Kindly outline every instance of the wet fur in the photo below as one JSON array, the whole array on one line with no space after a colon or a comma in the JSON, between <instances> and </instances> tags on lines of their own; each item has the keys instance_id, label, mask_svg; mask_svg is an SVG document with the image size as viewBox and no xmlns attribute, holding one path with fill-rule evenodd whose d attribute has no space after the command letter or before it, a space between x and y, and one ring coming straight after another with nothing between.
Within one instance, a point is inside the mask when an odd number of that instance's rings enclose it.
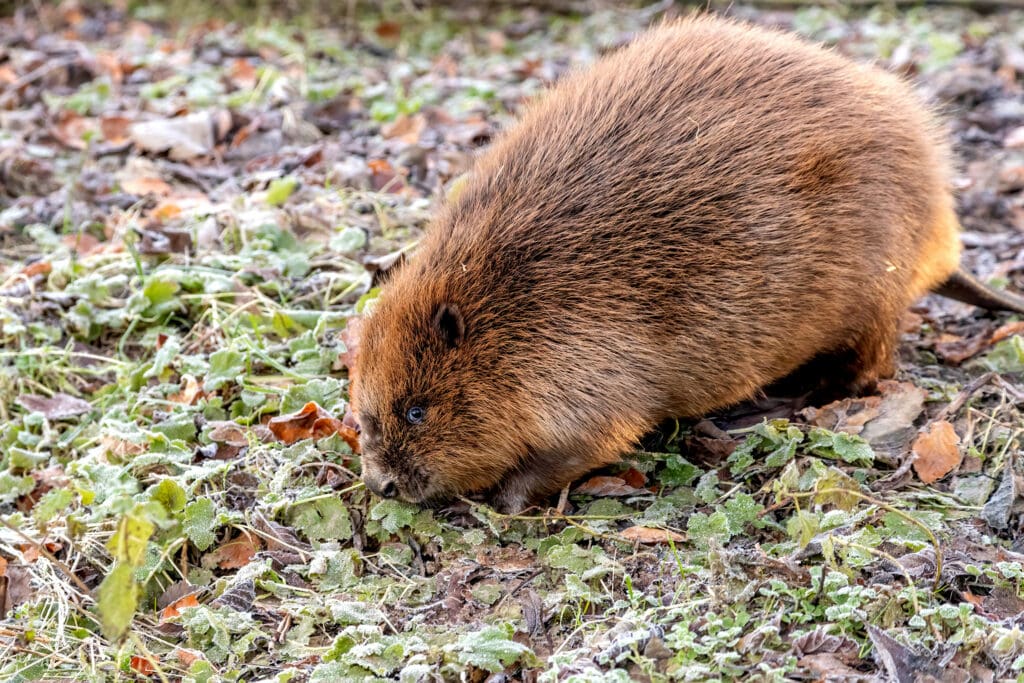
<instances>
[{"instance_id":1,"label":"wet fur","mask_svg":"<svg viewBox=\"0 0 1024 683\"><path fill-rule=\"evenodd\" d=\"M358 410L376 425L364 439L364 467L375 476L395 477L403 497L417 501L496 487L497 503L511 509L556 490L591 469L615 461L664 417L694 417L739 402L823 352L854 358L848 372L855 390L893 373L898 318L910 303L956 271L959 253L947 144L932 114L908 86L893 76L786 35L712 17L699 17L656 28L586 71L569 76L527 109L523 117L480 158L458 200L442 208L412 259L393 276L365 324L358 364ZM455 343L434 321L442 306L453 306L465 327ZM413 403L427 408L424 424L408 425L402 415Z\"/></svg>"}]
</instances>

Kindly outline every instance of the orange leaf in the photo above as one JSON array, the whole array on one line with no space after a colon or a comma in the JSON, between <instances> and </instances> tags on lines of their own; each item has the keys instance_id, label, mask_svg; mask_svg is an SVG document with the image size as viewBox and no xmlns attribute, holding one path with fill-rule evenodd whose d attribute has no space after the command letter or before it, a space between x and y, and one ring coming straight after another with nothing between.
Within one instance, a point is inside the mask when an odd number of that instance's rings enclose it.
<instances>
[{"instance_id":1,"label":"orange leaf","mask_svg":"<svg viewBox=\"0 0 1024 683\"><path fill-rule=\"evenodd\" d=\"M132 656L130 660L130 665L131 669L143 676L149 676L155 673L156 669L154 662L158 660L155 655L152 655L152 659L138 656Z\"/></svg>"},{"instance_id":2,"label":"orange leaf","mask_svg":"<svg viewBox=\"0 0 1024 683\"><path fill-rule=\"evenodd\" d=\"M184 667L189 667L196 661L205 659L203 654L199 651L178 647L172 653Z\"/></svg>"},{"instance_id":3,"label":"orange leaf","mask_svg":"<svg viewBox=\"0 0 1024 683\"><path fill-rule=\"evenodd\" d=\"M159 620L162 623L174 617L180 616L181 610L190 607L197 607L199 604L196 592L183 597L164 608L160 613Z\"/></svg>"},{"instance_id":4,"label":"orange leaf","mask_svg":"<svg viewBox=\"0 0 1024 683\"><path fill-rule=\"evenodd\" d=\"M253 89L257 84L257 71L250 61L242 58L238 58L232 62L228 72L228 78L238 89Z\"/></svg>"},{"instance_id":5,"label":"orange leaf","mask_svg":"<svg viewBox=\"0 0 1024 683\"><path fill-rule=\"evenodd\" d=\"M932 483L944 477L958 467L963 459L959 447L959 439L952 425L946 421L939 421L930 426L928 431L920 434L913 444L912 451L916 457L913 466L921 481L925 483Z\"/></svg>"},{"instance_id":6,"label":"orange leaf","mask_svg":"<svg viewBox=\"0 0 1024 683\"><path fill-rule=\"evenodd\" d=\"M22 554L23 561L30 564L36 561L41 556L37 545L30 544L20 544L18 547Z\"/></svg>"},{"instance_id":7,"label":"orange leaf","mask_svg":"<svg viewBox=\"0 0 1024 683\"><path fill-rule=\"evenodd\" d=\"M61 243L81 256L86 256L100 249L102 245L99 240L90 233L82 232L64 235L61 239Z\"/></svg>"},{"instance_id":8,"label":"orange leaf","mask_svg":"<svg viewBox=\"0 0 1024 683\"><path fill-rule=\"evenodd\" d=\"M182 212L182 208L179 203L171 199L167 199L160 202L153 210L150 214L151 217L163 223L179 216Z\"/></svg>"},{"instance_id":9,"label":"orange leaf","mask_svg":"<svg viewBox=\"0 0 1024 683\"><path fill-rule=\"evenodd\" d=\"M606 496L623 496L634 495L640 493L647 493L643 489L639 489L628 484L621 477L605 476L594 476L581 484L575 488L574 493L601 497Z\"/></svg>"},{"instance_id":10,"label":"orange leaf","mask_svg":"<svg viewBox=\"0 0 1024 683\"><path fill-rule=\"evenodd\" d=\"M187 374L183 378L186 386L180 391L167 397L169 401L181 404L190 405L195 405L199 399L206 396L202 383L195 378Z\"/></svg>"},{"instance_id":11,"label":"orange leaf","mask_svg":"<svg viewBox=\"0 0 1024 683\"><path fill-rule=\"evenodd\" d=\"M643 488L646 482L646 476L642 473L634 468L631 468L619 475L628 485L638 489Z\"/></svg>"},{"instance_id":12,"label":"orange leaf","mask_svg":"<svg viewBox=\"0 0 1024 683\"><path fill-rule=\"evenodd\" d=\"M257 552L262 549L262 545L258 537L243 534L237 538L218 547L207 556L210 562L215 562L220 569L236 569L246 566Z\"/></svg>"},{"instance_id":13,"label":"orange leaf","mask_svg":"<svg viewBox=\"0 0 1024 683\"><path fill-rule=\"evenodd\" d=\"M153 176L149 177L144 177L130 178L121 182L121 188L127 193L135 195L147 195L166 196L170 194L172 190L171 186L165 181L158 177Z\"/></svg>"},{"instance_id":14,"label":"orange leaf","mask_svg":"<svg viewBox=\"0 0 1024 683\"><path fill-rule=\"evenodd\" d=\"M267 425L270 430L277 439L287 444L291 444L302 439L311 438L321 439L337 433L358 453L358 435L356 431L328 413L315 402L310 402L297 412L276 417L270 420Z\"/></svg>"},{"instance_id":15,"label":"orange leaf","mask_svg":"<svg viewBox=\"0 0 1024 683\"><path fill-rule=\"evenodd\" d=\"M125 116L111 115L101 117L100 122L100 130L105 140L109 143L114 145L123 144L129 141L129 131L132 124L133 120Z\"/></svg>"},{"instance_id":16,"label":"orange leaf","mask_svg":"<svg viewBox=\"0 0 1024 683\"><path fill-rule=\"evenodd\" d=\"M28 277L33 277L37 275L48 275L52 270L52 266L50 262L44 261L38 261L28 265L22 269L22 274Z\"/></svg>"},{"instance_id":17,"label":"orange leaf","mask_svg":"<svg viewBox=\"0 0 1024 683\"><path fill-rule=\"evenodd\" d=\"M632 526L620 532L621 537L629 541L647 544L660 544L672 542L676 544L685 540L684 536L675 532L669 530L639 526Z\"/></svg>"},{"instance_id":18,"label":"orange leaf","mask_svg":"<svg viewBox=\"0 0 1024 683\"><path fill-rule=\"evenodd\" d=\"M990 341L992 345L1007 338L1019 334L1024 333L1024 321L1015 321L1003 325L995 330L992 334Z\"/></svg>"}]
</instances>

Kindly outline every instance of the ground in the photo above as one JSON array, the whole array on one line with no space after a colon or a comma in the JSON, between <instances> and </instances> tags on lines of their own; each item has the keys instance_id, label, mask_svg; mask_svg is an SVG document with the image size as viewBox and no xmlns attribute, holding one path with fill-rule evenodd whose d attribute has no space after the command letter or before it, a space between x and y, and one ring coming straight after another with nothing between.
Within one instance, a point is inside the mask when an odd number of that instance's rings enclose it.
<instances>
[{"instance_id":1,"label":"ground","mask_svg":"<svg viewBox=\"0 0 1024 683\"><path fill-rule=\"evenodd\" d=\"M352 418L347 414L347 321L375 297L375 275L412 247L438 201L528 98L574 66L586 64L671 10L670 4L552 16L541 11L419 10L291 17L236 14L235 24L204 17L201 4L133 8L36 4L0 22L0 675L3 680L326 681L342 680L599 681L652 680L1012 680L1024 672L1019 446L1024 426L1024 323L930 296L906 316L899 374L871 396L811 407L794 398L770 397L701 422L666 425L621 465L577 483L563 505L507 517L472 499L431 510L373 498L359 483ZM842 10L832 7L766 11L734 5L731 14L793 30L914 78L945 112L960 164L957 183L968 267L995 287L1024 288L1024 14L947 8Z\"/></svg>"}]
</instances>

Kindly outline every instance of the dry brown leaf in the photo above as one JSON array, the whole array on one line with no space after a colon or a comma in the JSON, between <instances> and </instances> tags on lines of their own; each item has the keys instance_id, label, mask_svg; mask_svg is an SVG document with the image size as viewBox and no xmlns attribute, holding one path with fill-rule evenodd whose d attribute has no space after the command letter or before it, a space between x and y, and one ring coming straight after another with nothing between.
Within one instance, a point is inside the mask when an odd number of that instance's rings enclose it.
<instances>
[{"instance_id":1,"label":"dry brown leaf","mask_svg":"<svg viewBox=\"0 0 1024 683\"><path fill-rule=\"evenodd\" d=\"M302 439L310 438L321 439L336 433L345 440L354 452L358 452L358 433L338 419L329 414L315 402L310 402L297 412L276 417L270 420L267 426L277 439L287 444L291 444Z\"/></svg>"},{"instance_id":2,"label":"dry brown leaf","mask_svg":"<svg viewBox=\"0 0 1024 683\"><path fill-rule=\"evenodd\" d=\"M215 565L221 569L237 569L248 565L252 558L263 547L259 537L249 534L243 534L238 537L217 547L204 558L204 565Z\"/></svg>"},{"instance_id":3,"label":"dry brown leaf","mask_svg":"<svg viewBox=\"0 0 1024 683\"><path fill-rule=\"evenodd\" d=\"M161 196L166 196L170 194L172 190L171 186L165 181L158 177L139 177L126 179L121 182L121 187L123 191L130 194L144 196L148 195Z\"/></svg>"},{"instance_id":4,"label":"dry brown leaf","mask_svg":"<svg viewBox=\"0 0 1024 683\"><path fill-rule=\"evenodd\" d=\"M191 593L177 600L160 611L159 622L162 623L174 617L180 616L182 610L189 607L195 607L199 606L198 593Z\"/></svg>"},{"instance_id":5,"label":"dry brown leaf","mask_svg":"<svg viewBox=\"0 0 1024 683\"><path fill-rule=\"evenodd\" d=\"M171 653L184 667L188 668L196 661L205 659L204 655L200 651L178 647Z\"/></svg>"},{"instance_id":6,"label":"dry brown leaf","mask_svg":"<svg viewBox=\"0 0 1024 683\"><path fill-rule=\"evenodd\" d=\"M101 447L108 453L118 458L122 458L126 456L137 455L145 452L146 448L145 444L136 443L132 442L108 435L102 435L100 438Z\"/></svg>"},{"instance_id":7,"label":"dry brown leaf","mask_svg":"<svg viewBox=\"0 0 1024 683\"><path fill-rule=\"evenodd\" d=\"M411 144L415 143L419 140L421 133L426 129L427 121L423 114L416 114L411 116L406 114L401 114L391 123L386 125L381 128L381 134L386 139L398 139Z\"/></svg>"},{"instance_id":8,"label":"dry brown leaf","mask_svg":"<svg viewBox=\"0 0 1024 683\"><path fill-rule=\"evenodd\" d=\"M257 84L258 79L257 70L249 60L242 58L238 58L233 61L228 71L228 77L231 83L238 89L249 90L253 89Z\"/></svg>"},{"instance_id":9,"label":"dry brown leaf","mask_svg":"<svg viewBox=\"0 0 1024 683\"><path fill-rule=\"evenodd\" d=\"M41 396L28 394L17 397L16 402L29 411L42 413L48 420L59 420L74 417L90 412L92 408L90 404L82 399L62 393L58 393L49 398Z\"/></svg>"},{"instance_id":10,"label":"dry brown leaf","mask_svg":"<svg viewBox=\"0 0 1024 683\"><path fill-rule=\"evenodd\" d=\"M995 344L1005 339L1018 334L1024 333L1024 321L1016 321L1005 324L998 328L993 332L989 341L990 344Z\"/></svg>"},{"instance_id":11,"label":"dry brown leaf","mask_svg":"<svg viewBox=\"0 0 1024 683\"><path fill-rule=\"evenodd\" d=\"M30 278L39 275L48 275L52 270L52 264L47 261L37 261L26 266L22 269L21 274Z\"/></svg>"},{"instance_id":12,"label":"dry brown leaf","mask_svg":"<svg viewBox=\"0 0 1024 683\"><path fill-rule=\"evenodd\" d=\"M935 344L935 350L938 356L948 363L959 364L978 354L988 343L984 334L981 334L966 338L947 333L940 335Z\"/></svg>"},{"instance_id":13,"label":"dry brown leaf","mask_svg":"<svg viewBox=\"0 0 1024 683\"><path fill-rule=\"evenodd\" d=\"M88 147L87 133L97 131L98 125L95 119L84 117L70 110L64 110L60 115L57 122L51 129L53 136L63 145L71 149L84 150Z\"/></svg>"},{"instance_id":14,"label":"dry brown leaf","mask_svg":"<svg viewBox=\"0 0 1024 683\"><path fill-rule=\"evenodd\" d=\"M646 483L646 475L634 468L630 468L618 476L627 483L626 484L635 488L640 489L644 487Z\"/></svg>"},{"instance_id":15,"label":"dry brown leaf","mask_svg":"<svg viewBox=\"0 0 1024 683\"><path fill-rule=\"evenodd\" d=\"M619 496L624 496L648 493L643 489L631 486L624 480L620 477L608 476L595 476L584 482L574 489L574 493L594 496L598 497Z\"/></svg>"},{"instance_id":16,"label":"dry brown leaf","mask_svg":"<svg viewBox=\"0 0 1024 683\"><path fill-rule=\"evenodd\" d=\"M914 469L923 483L930 483L937 481L956 469L962 460L962 454L959 447L959 439L951 423L944 420L933 423L928 431L920 434L915 441L912 449L916 458L913 464Z\"/></svg>"},{"instance_id":17,"label":"dry brown leaf","mask_svg":"<svg viewBox=\"0 0 1024 683\"><path fill-rule=\"evenodd\" d=\"M129 133L133 120L125 116L117 115L107 115L100 118L100 130L104 140L113 145L120 145L128 142L130 138Z\"/></svg>"},{"instance_id":18,"label":"dry brown leaf","mask_svg":"<svg viewBox=\"0 0 1024 683\"><path fill-rule=\"evenodd\" d=\"M182 378L185 385L182 390L174 394L168 395L168 400L175 403L190 405L195 405L199 399L206 397L206 393L203 390L203 383L190 375L186 375Z\"/></svg>"},{"instance_id":19,"label":"dry brown leaf","mask_svg":"<svg viewBox=\"0 0 1024 683\"><path fill-rule=\"evenodd\" d=\"M94 236L90 233L84 232L76 232L76 233L64 235L61 239L61 244L76 252L80 256L86 256L95 252L102 248L102 243Z\"/></svg>"},{"instance_id":20,"label":"dry brown leaf","mask_svg":"<svg viewBox=\"0 0 1024 683\"><path fill-rule=\"evenodd\" d=\"M159 658L155 655L151 655L152 659L140 656L132 656L130 659L130 666L133 671L143 676L150 676L156 672L156 667L154 662L158 662Z\"/></svg>"},{"instance_id":21,"label":"dry brown leaf","mask_svg":"<svg viewBox=\"0 0 1024 683\"><path fill-rule=\"evenodd\" d=\"M621 531L619 535L628 541L646 544L654 544L679 543L684 541L685 537L678 533L669 530L640 526L632 526Z\"/></svg>"}]
</instances>

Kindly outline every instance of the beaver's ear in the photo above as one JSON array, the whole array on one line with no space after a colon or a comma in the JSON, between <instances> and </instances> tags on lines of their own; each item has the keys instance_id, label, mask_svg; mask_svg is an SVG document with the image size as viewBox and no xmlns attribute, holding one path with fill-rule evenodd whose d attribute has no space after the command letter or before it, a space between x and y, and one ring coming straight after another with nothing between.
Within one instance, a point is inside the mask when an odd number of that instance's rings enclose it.
<instances>
[{"instance_id":1,"label":"beaver's ear","mask_svg":"<svg viewBox=\"0 0 1024 683\"><path fill-rule=\"evenodd\" d=\"M441 303L433 315L433 327L449 346L453 347L462 342L466 333L465 321L460 311L456 305L449 303Z\"/></svg>"}]
</instances>

